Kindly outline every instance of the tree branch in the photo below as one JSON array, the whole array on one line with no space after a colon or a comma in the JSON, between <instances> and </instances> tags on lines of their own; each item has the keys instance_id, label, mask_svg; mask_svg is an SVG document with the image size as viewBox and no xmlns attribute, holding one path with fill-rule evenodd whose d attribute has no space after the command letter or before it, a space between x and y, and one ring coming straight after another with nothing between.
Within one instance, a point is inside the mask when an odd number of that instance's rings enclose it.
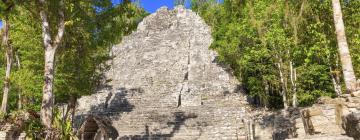
<instances>
[{"instance_id":1,"label":"tree branch","mask_svg":"<svg viewBox=\"0 0 360 140\"><path fill-rule=\"evenodd\" d=\"M58 26L58 31L53 44L53 47L56 47L54 48L58 47L58 46L62 39L64 34L65 28L65 21L64 12L63 7L64 9L64 4L63 0L60 0L59 3L60 3L59 6L60 6L59 11L59 18L60 18Z\"/></svg>"},{"instance_id":2,"label":"tree branch","mask_svg":"<svg viewBox=\"0 0 360 140\"><path fill-rule=\"evenodd\" d=\"M50 48L51 46L51 35L48 19L47 14L45 10L45 4L46 4L45 0L39 0L40 8L40 14L42 25L42 32L44 47L46 48Z\"/></svg>"}]
</instances>

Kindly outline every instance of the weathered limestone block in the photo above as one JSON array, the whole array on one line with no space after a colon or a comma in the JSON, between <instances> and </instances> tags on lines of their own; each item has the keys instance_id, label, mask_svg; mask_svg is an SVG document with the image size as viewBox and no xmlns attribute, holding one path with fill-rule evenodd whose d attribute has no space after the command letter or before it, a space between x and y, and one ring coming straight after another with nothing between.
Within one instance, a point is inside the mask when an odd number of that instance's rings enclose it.
<instances>
[{"instance_id":1,"label":"weathered limestone block","mask_svg":"<svg viewBox=\"0 0 360 140\"><path fill-rule=\"evenodd\" d=\"M342 120L341 119L342 114L343 116L344 105L340 102L338 102L342 100L335 99L331 99L321 103L322 104L316 104L311 107L302 109L300 115L301 113L301 119L296 119L296 125L298 137L296 138L301 139L308 139L312 138L317 139L326 139L330 138L343 139L342 135L344 134L344 130L341 127ZM347 140L349 138L343 137ZM332 102L327 102L330 101Z\"/></svg>"}]
</instances>

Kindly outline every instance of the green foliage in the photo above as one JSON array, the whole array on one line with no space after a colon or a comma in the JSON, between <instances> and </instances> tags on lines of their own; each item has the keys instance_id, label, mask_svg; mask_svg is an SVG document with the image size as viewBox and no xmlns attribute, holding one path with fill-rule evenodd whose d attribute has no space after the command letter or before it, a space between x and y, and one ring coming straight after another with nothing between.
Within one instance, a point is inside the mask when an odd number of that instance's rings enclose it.
<instances>
[{"instance_id":1,"label":"green foliage","mask_svg":"<svg viewBox=\"0 0 360 140\"><path fill-rule=\"evenodd\" d=\"M110 0L100 1L89 1L85 0L71 1L65 0L65 6L66 28L63 42L57 51L55 75L55 85L54 90L57 103L66 102L72 97L77 98L81 96L94 93L102 75L100 73L108 67L104 64L109 58L109 47L120 42L123 36L136 29L137 25L147 13L142 9L128 1L125 1L118 5L113 6ZM37 11L30 7L36 3L29 2L23 5L18 5L13 9L9 19L11 24L10 33L10 38L11 44L14 49L14 58L11 76L11 85L9 103L10 111L14 111L18 109L18 103L21 102L23 109L29 109L39 111L40 109L42 93L44 64L43 47L41 25ZM0 71L0 76L4 77L5 64L4 53L0 53ZM48 6L49 10L55 10L58 8L53 8L57 2L51 2ZM57 19L51 19L51 22L56 22ZM49 17L57 17L50 14ZM0 84L1 89L4 84ZM6 51L1 48L3 52ZM50 13L56 13L56 11Z\"/></svg>"},{"instance_id":2,"label":"green foliage","mask_svg":"<svg viewBox=\"0 0 360 140\"><path fill-rule=\"evenodd\" d=\"M55 91L57 102L67 102L71 98L77 98L83 95L88 95L94 93L101 78L101 72L107 68L105 63L109 58L109 47L120 42L123 36L134 30L143 17L147 15L144 10L131 3L126 1L119 5L113 7L111 6L101 7L102 10L97 12L95 7L92 6L97 3L84 5L88 1L78 1L68 7L68 14L73 15L72 19L67 21L66 31L63 46L59 48L56 64L57 64L55 82ZM77 9L75 8L81 8L81 10Z\"/></svg>"},{"instance_id":3,"label":"green foliage","mask_svg":"<svg viewBox=\"0 0 360 140\"><path fill-rule=\"evenodd\" d=\"M6 114L1 112L0 113L0 123L4 121L5 121L6 117Z\"/></svg>"},{"instance_id":4,"label":"green foliage","mask_svg":"<svg viewBox=\"0 0 360 140\"><path fill-rule=\"evenodd\" d=\"M25 130L27 138L26 139L34 140L39 139L40 139L39 137L43 132L43 127L41 123L40 119L37 119L33 118L28 120L27 119L26 126Z\"/></svg>"},{"instance_id":5,"label":"green foliage","mask_svg":"<svg viewBox=\"0 0 360 140\"><path fill-rule=\"evenodd\" d=\"M54 128L57 135L56 137L59 139L64 140L77 140L77 138L75 134L73 132L71 119L70 115L66 116L62 116L65 115L59 110L61 109L58 108L54 109L54 113L53 128Z\"/></svg>"},{"instance_id":6,"label":"green foliage","mask_svg":"<svg viewBox=\"0 0 360 140\"><path fill-rule=\"evenodd\" d=\"M313 104L316 100L318 98L322 96L334 96L334 91L330 75L330 71L328 66L324 65L313 64L311 65L305 65L298 68L299 72L298 79L298 91L299 103L304 106Z\"/></svg>"},{"instance_id":7,"label":"green foliage","mask_svg":"<svg viewBox=\"0 0 360 140\"><path fill-rule=\"evenodd\" d=\"M356 76L359 77L360 75L360 53L357 52L360 52L360 19L360 1L352 0L350 1L346 1L342 2L342 6L343 16L345 24L346 30L346 35L352 58L352 60Z\"/></svg>"},{"instance_id":8,"label":"green foliage","mask_svg":"<svg viewBox=\"0 0 360 140\"><path fill-rule=\"evenodd\" d=\"M334 26L332 8L330 0L320 1L288 1L280 0L272 1L268 0L240 1L226 0L222 3L218 3L214 0L192 0L192 9L198 12L212 28L214 41L211 48L217 51L219 55L219 61L229 65L234 69L235 74L242 83L249 95L260 100L260 105L277 108L282 101L281 96L282 87L279 72L282 72L285 81L287 96L290 102L295 91L290 79L290 62L297 73L296 91L300 105L310 105L315 102L318 97L323 96L335 96L334 88L331 77L332 74L340 74L341 69L338 65L339 61L336 43L336 36L334 32ZM360 45L359 36L359 10L360 2L356 1L342 1L343 7L344 18L348 36L348 40L351 50L357 75L359 75L359 71L360 57L357 53ZM277 66L281 63L281 69Z\"/></svg>"},{"instance_id":9,"label":"green foliage","mask_svg":"<svg viewBox=\"0 0 360 140\"><path fill-rule=\"evenodd\" d=\"M10 105L10 109L16 109L17 105L18 95L22 96L22 104L24 104L23 108L26 109L40 110L40 104L42 95L43 69L43 53L41 31L40 23L34 18L31 14L21 7L16 7L16 11L15 15L10 20L11 24L10 35L10 40L12 40L12 45L14 49L14 61L12 69L11 78L12 79L10 96L12 96L9 101L13 104Z\"/></svg>"}]
</instances>

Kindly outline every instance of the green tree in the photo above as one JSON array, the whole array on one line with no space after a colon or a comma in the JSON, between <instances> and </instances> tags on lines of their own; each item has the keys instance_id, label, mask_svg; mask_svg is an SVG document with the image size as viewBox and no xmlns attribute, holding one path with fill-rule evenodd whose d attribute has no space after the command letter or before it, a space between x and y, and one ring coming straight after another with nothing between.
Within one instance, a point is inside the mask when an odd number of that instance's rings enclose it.
<instances>
[{"instance_id":1,"label":"green tree","mask_svg":"<svg viewBox=\"0 0 360 140\"><path fill-rule=\"evenodd\" d=\"M84 95L88 95L96 92L97 88L102 77L102 71L107 69L106 61L110 59L109 53L109 49L112 45L120 42L123 35L125 35L136 29L137 25L146 14L144 10L129 2L124 2L119 5L105 5L101 6L102 11L96 11L96 7L93 6L98 4L96 3L88 3L86 0L82 1L78 1L67 7L67 13L73 15L71 20L69 19L66 26L68 30L65 33L63 44L64 47L59 48L58 55L56 62L57 66L55 80L56 78L54 92L58 103L69 103L68 110L69 114L74 114L76 99Z\"/></svg>"},{"instance_id":2,"label":"green tree","mask_svg":"<svg viewBox=\"0 0 360 140\"><path fill-rule=\"evenodd\" d=\"M10 85L10 76L11 72L12 60L13 49L9 41L9 34L10 26L9 17L11 13L14 6L14 5L13 1L7 0L2 0L0 4L1 12L0 10L2 16L3 22L2 41L1 45L5 48L6 54L6 66L4 83L3 92L2 104L1 105L0 113L7 113L8 100Z\"/></svg>"},{"instance_id":3,"label":"green tree","mask_svg":"<svg viewBox=\"0 0 360 140\"><path fill-rule=\"evenodd\" d=\"M297 104L304 105L311 105L319 96L335 96L334 87L339 90L340 84L340 80L336 80L341 76L337 71L341 68L338 65L335 34L330 30L334 28L332 16L331 1L310 1L306 0L298 1L289 0L263 1L258 0L254 1L239 1L225 0L222 4L212 0L207 1L197 0L192 0L192 8L200 14L213 29L213 34L214 42L210 47L218 52L220 62L230 65L234 70L235 74L244 86L246 92L253 97L256 104L268 107L278 108L287 106L291 103L295 108ZM318 81L311 85L307 81ZM304 79L299 77L306 77L309 79ZM308 74L314 77L306 76Z\"/></svg>"},{"instance_id":4,"label":"green tree","mask_svg":"<svg viewBox=\"0 0 360 140\"><path fill-rule=\"evenodd\" d=\"M44 59L45 63L44 68L44 82L42 102L41 109L41 115L42 125L46 126L47 130L51 130L52 119L54 102L53 91L54 72L55 64L55 54L62 40L65 30L65 25L64 4L63 0L60 0L57 4L55 9L58 9L58 12L57 12L59 19L57 23L58 25L57 30L55 33L51 29L57 26L50 25L49 20L49 11L54 10L49 8L52 3L48 3L44 0L39 0L38 2L40 6L40 13L42 29L43 40L44 50ZM47 133L46 139L48 139L50 135Z\"/></svg>"},{"instance_id":5,"label":"green tree","mask_svg":"<svg viewBox=\"0 0 360 140\"><path fill-rule=\"evenodd\" d=\"M14 49L15 61L16 66L12 74L12 87L11 91L13 96L12 97L12 110L21 109L28 109L36 111L40 111L41 97L42 86L43 78L42 74L44 70L43 62L44 62L41 31L40 21L38 19L37 14L31 14L28 10L21 6L17 6L15 10L15 16L12 16L11 20L13 28L10 32L12 34L11 38ZM18 107L15 106L17 101Z\"/></svg>"}]
</instances>

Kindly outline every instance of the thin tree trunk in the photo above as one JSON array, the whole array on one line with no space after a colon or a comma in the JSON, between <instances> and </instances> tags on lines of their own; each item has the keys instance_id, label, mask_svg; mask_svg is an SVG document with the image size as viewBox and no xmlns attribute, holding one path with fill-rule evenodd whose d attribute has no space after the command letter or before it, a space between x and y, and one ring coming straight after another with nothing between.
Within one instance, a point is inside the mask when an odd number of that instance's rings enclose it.
<instances>
[{"instance_id":1,"label":"thin tree trunk","mask_svg":"<svg viewBox=\"0 0 360 140\"><path fill-rule=\"evenodd\" d=\"M1 111L2 113L6 113L7 111L8 97L10 86L10 79L12 60L12 51L13 51L12 47L9 43L9 31L10 25L8 19L8 18L6 15L4 22L4 28L2 44L5 47L6 51L6 58L7 62L5 72L4 86L3 93L3 98L1 107Z\"/></svg>"},{"instance_id":2,"label":"thin tree trunk","mask_svg":"<svg viewBox=\"0 0 360 140\"><path fill-rule=\"evenodd\" d=\"M70 118L72 121L72 115L75 109L76 105L76 98L73 96L71 96L68 102L67 108L64 114L63 113L63 117L62 120L65 121L66 121L66 119ZM70 116L69 118L69 114L70 112Z\"/></svg>"},{"instance_id":3,"label":"thin tree trunk","mask_svg":"<svg viewBox=\"0 0 360 140\"><path fill-rule=\"evenodd\" d=\"M15 57L18 69L21 69L21 65L19 56L17 52L15 52Z\"/></svg>"},{"instance_id":4,"label":"thin tree trunk","mask_svg":"<svg viewBox=\"0 0 360 140\"><path fill-rule=\"evenodd\" d=\"M342 93L341 89L341 85L339 83L339 79L338 74L335 70L335 73L330 66L331 77L335 92L336 92L337 96L340 96ZM333 74L334 73L336 74Z\"/></svg>"},{"instance_id":5,"label":"thin tree trunk","mask_svg":"<svg viewBox=\"0 0 360 140\"><path fill-rule=\"evenodd\" d=\"M293 64L290 60L290 78L291 80L293 93L292 106L296 108L298 103L297 100L297 91L296 78L297 80L296 73L296 69L293 68Z\"/></svg>"},{"instance_id":6,"label":"thin tree trunk","mask_svg":"<svg viewBox=\"0 0 360 140\"><path fill-rule=\"evenodd\" d=\"M54 104L53 89L54 76L55 60L55 54L63 36L65 28L64 19L64 14L62 9L63 5L63 1L61 0L59 2L59 17L60 17L57 34L54 40L51 37L51 33L47 15L47 13L44 8L45 8L46 1L44 0L39 0L39 2L42 8L40 11L40 15L42 23L43 40L45 52L45 59L44 80L43 95L42 99L41 112L41 120L43 125L46 126L48 132L46 138L51 138L51 131L50 133L53 116L53 108Z\"/></svg>"},{"instance_id":7,"label":"thin tree trunk","mask_svg":"<svg viewBox=\"0 0 360 140\"><path fill-rule=\"evenodd\" d=\"M22 95L21 97L22 92L20 88L20 92L18 94L18 109L20 110L22 107ZM21 69L20 59L17 52L16 51L15 56L16 60L18 69Z\"/></svg>"},{"instance_id":8,"label":"thin tree trunk","mask_svg":"<svg viewBox=\"0 0 360 140\"><path fill-rule=\"evenodd\" d=\"M76 104L77 98L76 97L72 97L74 98L70 99L70 103L71 101L70 105L71 103L70 109L69 113L70 111L70 117L68 118L72 119L69 121L71 121L71 125L73 125L74 118L75 114Z\"/></svg>"},{"instance_id":9,"label":"thin tree trunk","mask_svg":"<svg viewBox=\"0 0 360 140\"><path fill-rule=\"evenodd\" d=\"M294 84L293 71L292 61L288 62L290 63L290 79L292 86L292 88L294 92ZM294 93L293 91L293 99L294 99L295 91ZM293 107L295 107L294 102L294 100L293 101Z\"/></svg>"},{"instance_id":10,"label":"thin tree trunk","mask_svg":"<svg viewBox=\"0 0 360 140\"><path fill-rule=\"evenodd\" d=\"M297 75L296 68L294 68L294 98L293 96L294 103L292 104L296 105L293 107L297 107L298 106L297 91L297 83L296 85L297 79Z\"/></svg>"},{"instance_id":11,"label":"thin tree trunk","mask_svg":"<svg viewBox=\"0 0 360 140\"><path fill-rule=\"evenodd\" d=\"M344 78L345 83L347 92L352 92L356 90L356 79L353 68L350 54L346 38L345 29L345 27L343 21L341 8L340 1L338 0L332 0L333 11L333 15L335 26L339 51L342 67Z\"/></svg>"},{"instance_id":12,"label":"thin tree trunk","mask_svg":"<svg viewBox=\"0 0 360 140\"><path fill-rule=\"evenodd\" d=\"M334 75L331 75L332 81L334 87L335 93L336 91L337 96L340 96L342 93L340 85L337 83L335 78Z\"/></svg>"},{"instance_id":13,"label":"thin tree trunk","mask_svg":"<svg viewBox=\"0 0 360 140\"><path fill-rule=\"evenodd\" d=\"M269 89L269 85L266 81L265 84L265 92L266 94L264 98L263 99L264 107L267 111L268 107L268 101L266 100L268 100L267 97L269 95L270 95Z\"/></svg>"},{"instance_id":14,"label":"thin tree trunk","mask_svg":"<svg viewBox=\"0 0 360 140\"><path fill-rule=\"evenodd\" d=\"M20 93L18 95L18 109L21 110L22 108L22 101L21 90Z\"/></svg>"},{"instance_id":15,"label":"thin tree trunk","mask_svg":"<svg viewBox=\"0 0 360 140\"><path fill-rule=\"evenodd\" d=\"M305 9L305 5L307 1L306 0L302 0L301 6L299 11L298 15L294 17L291 21L292 27L293 27L294 35L293 33L294 41L294 42L297 47L298 43L298 26L300 21L301 23L301 19L304 9ZM296 69L293 68L293 64L291 60L290 62L290 72L292 87L293 93L292 106L296 108L298 106L297 93L297 87L296 83L297 79L296 73Z\"/></svg>"},{"instance_id":16,"label":"thin tree trunk","mask_svg":"<svg viewBox=\"0 0 360 140\"><path fill-rule=\"evenodd\" d=\"M338 93L340 96L342 93L343 95L341 86L340 81L341 83L340 79L340 75L338 72L335 76L335 79L337 83L338 92L340 93Z\"/></svg>"},{"instance_id":17,"label":"thin tree trunk","mask_svg":"<svg viewBox=\"0 0 360 140\"><path fill-rule=\"evenodd\" d=\"M282 87L281 92L281 94L283 99L284 109L287 110L288 108L287 102L286 91L286 86L282 70L282 60L283 59L279 58L279 61L278 66L280 79L281 89Z\"/></svg>"}]
</instances>

